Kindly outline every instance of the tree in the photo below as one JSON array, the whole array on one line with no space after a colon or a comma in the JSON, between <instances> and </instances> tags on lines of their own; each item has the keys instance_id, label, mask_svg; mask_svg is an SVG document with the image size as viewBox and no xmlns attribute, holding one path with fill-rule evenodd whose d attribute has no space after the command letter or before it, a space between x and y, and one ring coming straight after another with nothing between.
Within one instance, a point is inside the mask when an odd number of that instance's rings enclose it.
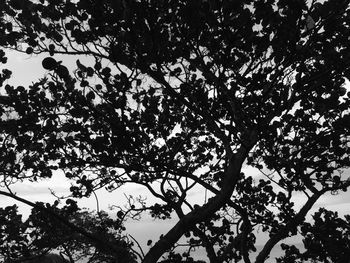
<instances>
[{"instance_id":1,"label":"tree","mask_svg":"<svg viewBox=\"0 0 350 263\"><path fill-rule=\"evenodd\" d=\"M119 214L124 219L149 211L153 217L165 220L175 216L178 222L164 235L152 243L149 251L139 259L143 262L193 262L192 253L196 247L205 247L209 262L251 261L250 253L255 251L256 230L261 229L269 234L269 239L254 261L258 263L266 261L273 247L288 237L299 234L304 235L305 248L312 256L312 246L307 245L311 235L323 242L325 233L313 231L325 223L316 216L312 226L305 218L320 197L329 192L346 191L350 183L344 170L349 167L350 94L344 84L350 73L349 26L349 1L264 0L260 1L215 1L51 0L5 0L0 3L2 47L31 55L47 54L42 67L48 71L45 76L27 87L6 84L11 74L5 68L1 75L2 90L1 103L1 173L3 184L9 189L0 193L18 198L11 190L12 182L28 180L35 182L51 177L54 170L60 169L74 184L71 188L72 197L79 198L93 194L98 188L116 192L122 185L139 184L160 201L155 203L133 202ZM285 243L285 260L303 260L303 255ZM193 203L189 197L194 190L209 193L203 204ZM179 254L176 248L181 237L187 239L188 253ZM334 259L331 247L325 245L326 253L316 259L326 262ZM336 229L348 229L348 224L331 213ZM293 203L293 196L302 194L306 202L299 208ZM77 231L84 229L84 225L68 219L65 223ZM76 61L76 68L68 67L65 55L71 55ZM258 177L243 171L245 166L260 170ZM94 234L88 230L82 233L93 240ZM6 64L6 53L1 52L1 61ZM348 242L338 242L347 249ZM52 209L45 209L53 215Z\"/></svg>"},{"instance_id":2,"label":"tree","mask_svg":"<svg viewBox=\"0 0 350 263\"><path fill-rule=\"evenodd\" d=\"M61 256L56 254L47 254L39 257L34 258L29 260L23 261L26 263L64 263L68 262ZM5 261L5 263L13 263L10 261Z\"/></svg>"},{"instance_id":3,"label":"tree","mask_svg":"<svg viewBox=\"0 0 350 263\"><path fill-rule=\"evenodd\" d=\"M82 260L93 263L104 262L135 262L136 255L131 252L131 244L122 233L123 227L120 219L114 220L108 216L108 214L102 211L96 215L92 214L87 211L79 209L73 200L68 199L65 206L59 209L56 201L54 205L39 203L33 204L33 208L29 217L24 221L22 221L22 216L18 214L18 207L15 205L0 209L1 236L0 254L4 257L6 262L41 261L48 257L60 258L69 260L65 262L78 262ZM85 233L81 231L72 231L71 227L64 222L67 220L72 224L78 225L85 230ZM55 212L55 218L45 211L48 209ZM111 246L105 246L100 240L108 241ZM86 233L92 233L94 238L90 238ZM118 250L111 249L114 245ZM60 256L56 255L59 250Z\"/></svg>"}]
</instances>

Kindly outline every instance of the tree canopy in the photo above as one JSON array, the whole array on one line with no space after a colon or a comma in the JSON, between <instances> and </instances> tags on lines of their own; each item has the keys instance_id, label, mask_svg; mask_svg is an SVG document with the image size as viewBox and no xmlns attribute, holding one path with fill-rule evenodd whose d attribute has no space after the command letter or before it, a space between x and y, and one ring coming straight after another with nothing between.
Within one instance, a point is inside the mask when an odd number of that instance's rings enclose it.
<instances>
[{"instance_id":1,"label":"tree canopy","mask_svg":"<svg viewBox=\"0 0 350 263\"><path fill-rule=\"evenodd\" d=\"M349 257L349 217L341 218L334 212L322 208L308 220L304 219L321 196L347 190L350 184L348 170L350 163L350 94L346 85L350 75L350 14L349 1L339 0L314 1L296 0L186 1L163 0L2 0L0 4L0 60L4 65L0 78L0 175L3 188L0 193L33 206L32 215L24 223L14 206L0 210L0 238L5 242L0 252L8 257L66 247L73 250L65 255L86 255L94 262L165 262L198 262L192 255L197 247L204 247L209 262L266 262L273 248L288 237L299 235L305 246L304 252L289 244L281 244L285 253L277 262L301 262L306 259L321 262L338 262ZM131 196L124 208L117 211L117 218L81 211L73 200L92 195L100 188L117 193L122 185L140 185L158 201L152 203ZM70 200L44 204L24 199L11 190L13 184L25 181L35 184L52 177L55 171L61 171L72 184ZM123 225L126 220L147 214L162 220L176 218L176 222L160 239L149 242L150 248L145 254L127 238ZM23 86L10 85L11 72L6 67L8 52L20 52L30 57L43 53L42 67L47 72L36 81ZM256 232L260 229L270 236L261 250L256 251ZM51 236L46 222L57 222L51 226L68 228L63 236ZM203 203L193 202L190 197L194 192L206 194ZM18 245L30 242L32 251L24 251ZM304 197L304 204L295 204L295 195ZM179 245L188 247L185 253L179 253ZM247 172L246 166L259 171L255 174ZM93 251L100 253L99 259L94 257ZM254 252L258 253L256 258L249 256ZM76 65L68 65L72 59Z\"/></svg>"}]
</instances>

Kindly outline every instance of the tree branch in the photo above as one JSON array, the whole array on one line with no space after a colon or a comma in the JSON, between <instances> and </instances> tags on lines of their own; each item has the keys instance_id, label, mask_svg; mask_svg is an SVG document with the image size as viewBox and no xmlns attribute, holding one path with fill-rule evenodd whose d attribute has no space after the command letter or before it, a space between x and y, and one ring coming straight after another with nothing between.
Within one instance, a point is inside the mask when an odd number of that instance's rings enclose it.
<instances>
[{"instance_id":1,"label":"tree branch","mask_svg":"<svg viewBox=\"0 0 350 263\"><path fill-rule=\"evenodd\" d=\"M261 263L265 262L265 261L269 255L272 249L278 242L287 237L288 237L288 233L294 228L298 226L300 223L304 221L305 217L309 211L311 209L318 199L325 191L323 191L315 194L311 196L311 197L294 217L291 221L290 221L275 234L268 240L263 248L260 252L256 259L255 263Z\"/></svg>"},{"instance_id":2,"label":"tree branch","mask_svg":"<svg viewBox=\"0 0 350 263\"><path fill-rule=\"evenodd\" d=\"M208 219L217 211L229 201L240 175L242 165L250 149L253 147L257 140L257 133L253 131L246 137L250 139L233 155L225 172L225 176L223 182L223 187L217 195L208 200L208 202L202 206L193 210L180 219L175 226L156 243L145 256L143 263L154 263L181 238L183 234L193 228L198 223Z\"/></svg>"}]
</instances>

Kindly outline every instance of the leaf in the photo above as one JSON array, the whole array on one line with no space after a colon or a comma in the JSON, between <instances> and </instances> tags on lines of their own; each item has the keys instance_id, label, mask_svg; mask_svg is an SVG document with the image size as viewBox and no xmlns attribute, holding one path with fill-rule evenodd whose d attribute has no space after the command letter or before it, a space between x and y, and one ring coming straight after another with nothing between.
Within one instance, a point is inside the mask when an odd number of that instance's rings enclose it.
<instances>
[{"instance_id":1,"label":"leaf","mask_svg":"<svg viewBox=\"0 0 350 263\"><path fill-rule=\"evenodd\" d=\"M120 219L124 217L124 212L120 210L120 211L117 212L118 219L119 217Z\"/></svg>"},{"instance_id":2,"label":"leaf","mask_svg":"<svg viewBox=\"0 0 350 263\"><path fill-rule=\"evenodd\" d=\"M33 52L33 48L32 47L28 47L26 50L27 55L28 54L32 54Z\"/></svg>"},{"instance_id":3,"label":"leaf","mask_svg":"<svg viewBox=\"0 0 350 263\"><path fill-rule=\"evenodd\" d=\"M306 28L308 31L312 30L315 26L315 22L313 18L312 19L311 15L307 15L306 20Z\"/></svg>"},{"instance_id":4,"label":"leaf","mask_svg":"<svg viewBox=\"0 0 350 263\"><path fill-rule=\"evenodd\" d=\"M59 62L57 62L54 58L50 57L47 57L43 59L42 64L43 68L49 70L53 70L57 67Z\"/></svg>"}]
</instances>

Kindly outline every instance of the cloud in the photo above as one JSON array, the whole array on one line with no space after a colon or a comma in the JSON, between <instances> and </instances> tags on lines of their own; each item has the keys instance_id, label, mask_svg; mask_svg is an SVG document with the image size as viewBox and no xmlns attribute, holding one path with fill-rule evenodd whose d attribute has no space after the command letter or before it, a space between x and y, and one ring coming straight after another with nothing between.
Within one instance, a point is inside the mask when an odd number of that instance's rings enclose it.
<instances>
[{"instance_id":1,"label":"cloud","mask_svg":"<svg viewBox=\"0 0 350 263\"><path fill-rule=\"evenodd\" d=\"M50 189L51 189L58 194L68 194L70 190L66 188L68 187L53 186L55 187L49 186L45 186L38 184L33 184L29 185L25 184L20 184L22 185L17 185L12 188L12 191L22 196L29 196L46 195L50 194Z\"/></svg>"}]
</instances>

